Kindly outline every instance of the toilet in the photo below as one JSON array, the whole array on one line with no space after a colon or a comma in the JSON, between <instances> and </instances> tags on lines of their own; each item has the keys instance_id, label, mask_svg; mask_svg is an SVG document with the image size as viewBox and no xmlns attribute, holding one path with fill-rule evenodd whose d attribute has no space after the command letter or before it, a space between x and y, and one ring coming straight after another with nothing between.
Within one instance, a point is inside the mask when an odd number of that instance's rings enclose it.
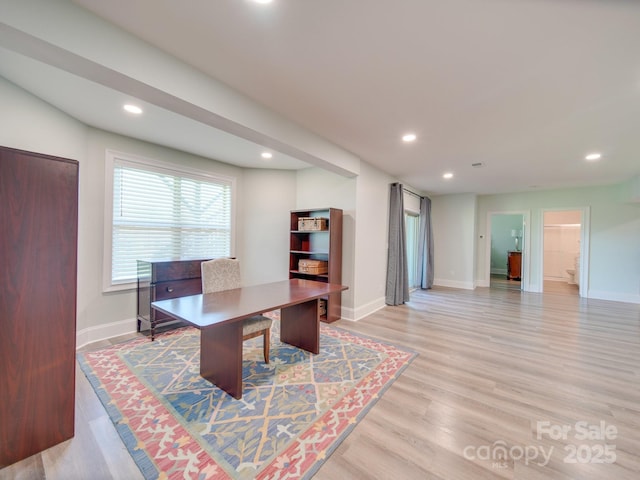
<instances>
[{"instance_id":1,"label":"toilet","mask_svg":"<svg viewBox=\"0 0 640 480\"><path fill-rule=\"evenodd\" d=\"M570 284L579 284L580 266L580 255L577 255L574 260L574 268L572 269L567 269L566 271L569 277L568 282Z\"/></svg>"}]
</instances>

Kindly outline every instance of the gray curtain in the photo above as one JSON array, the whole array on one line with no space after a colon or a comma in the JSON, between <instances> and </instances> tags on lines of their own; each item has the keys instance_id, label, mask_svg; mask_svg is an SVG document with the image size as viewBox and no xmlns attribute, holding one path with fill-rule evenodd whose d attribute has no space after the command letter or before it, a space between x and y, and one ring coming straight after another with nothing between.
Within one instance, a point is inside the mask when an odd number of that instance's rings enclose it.
<instances>
[{"instance_id":1,"label":"gray curtain","mask_svg":"<svg viewBox=\"0 0 640 480\"><path fill-rule=\"evenodd\" d=\"M419 235L418 254L420 285L422 289L428 289L432 288L434 279L433 250L433 239L431 217L431 200L427 197L421 197L420 202L420 216Z\"/></svg>"},{"instance_id":2,"label":"gray curtain","mask_svg":"<svg viewBox=\"0 0 640 480\"><path fill-rule=\"evenodd\" d=\"M407 259L405 233L404 211L403 198L403 189L402 185L398 183L391 184L390 197L389 220L388 253L386 290L386 304L391 305L400 305L410 300L409 293Z\"/></svg>"}]
</instances>

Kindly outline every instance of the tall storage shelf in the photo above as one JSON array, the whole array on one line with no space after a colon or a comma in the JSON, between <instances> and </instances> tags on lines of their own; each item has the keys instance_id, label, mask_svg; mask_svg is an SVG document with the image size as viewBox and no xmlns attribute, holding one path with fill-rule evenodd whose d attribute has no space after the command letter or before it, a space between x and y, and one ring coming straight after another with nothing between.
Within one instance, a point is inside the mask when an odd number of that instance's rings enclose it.
<instances>
[{"instance_id":1,"label":"tall storage shelf","mask_svg":"<svg viewBox=\"0 0 640 480\"><path fill-rule=\"evenodd\" d=\"M334 208L295 210L290 212L290 249L289 278L300 278L336 284L342 284L342 240L343 210ZM341 316L341 292L323 299L326 303L326 312L321 313L321 320L328 323L339 320ZM327 262L327 271L322 273L307 273L300 270L299 265L300 260L318 260ZM326 226L319 230L299 230L299 219L311 217L315 218L326 219Z\"/></svg>"},{"instance_id":2,"label":"tall storage shelf","mask_svg":"<svg viewBox=\"0 0 640 480\"><path fill-rule=\"evenodd\" d=\"M0 332L0 469L74 437L75 403L78 194L79 165L77 161L0 146L0 201L3 209L0 215Z\"/></svg>"}]
</instances>

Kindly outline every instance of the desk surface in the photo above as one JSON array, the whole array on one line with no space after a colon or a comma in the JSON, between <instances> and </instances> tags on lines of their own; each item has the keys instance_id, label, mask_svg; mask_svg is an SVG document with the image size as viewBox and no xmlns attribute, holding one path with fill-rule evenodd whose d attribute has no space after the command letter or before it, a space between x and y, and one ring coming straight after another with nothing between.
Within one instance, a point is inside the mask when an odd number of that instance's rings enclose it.
<instances>
[{"instance_id":1,"label":"desk surface","mask_svg":"<svg viewBox=\"0 0 640 480\"><path fill-rule=\"evenodd\" d=\"M152 303L153 307L167 314L200 328L241 319L269 311L297 304L346 290L347 286L332 284L301 279L292 279L283 281L217 292L157 301Z\"/></svg>"}]
</instances>

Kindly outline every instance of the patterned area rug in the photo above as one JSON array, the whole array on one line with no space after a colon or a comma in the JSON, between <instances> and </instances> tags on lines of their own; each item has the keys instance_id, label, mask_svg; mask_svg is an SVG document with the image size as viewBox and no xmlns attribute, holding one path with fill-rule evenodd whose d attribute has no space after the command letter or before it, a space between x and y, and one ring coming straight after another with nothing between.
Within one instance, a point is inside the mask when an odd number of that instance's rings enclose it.
<instances>
[{"instance_id":1,"label":"patterned area rug","mask_svg":"<svg viewBox=\"0 0 640 480\"><path fill-rule=\"evenodd\" d=\"M279 341L277 320L272 329L271 364L264 364L260 337L244 342L243 365L243 399L236 400L199 376L199 330L184 328L159 335L154 342L141 338L101 350L77 355L80 365L106 409L133 458L146 479L267 478L271 479L310 478L414 357L413 352L321 324L321 353L314 355Z\"/></svg>"}]
</instances>

